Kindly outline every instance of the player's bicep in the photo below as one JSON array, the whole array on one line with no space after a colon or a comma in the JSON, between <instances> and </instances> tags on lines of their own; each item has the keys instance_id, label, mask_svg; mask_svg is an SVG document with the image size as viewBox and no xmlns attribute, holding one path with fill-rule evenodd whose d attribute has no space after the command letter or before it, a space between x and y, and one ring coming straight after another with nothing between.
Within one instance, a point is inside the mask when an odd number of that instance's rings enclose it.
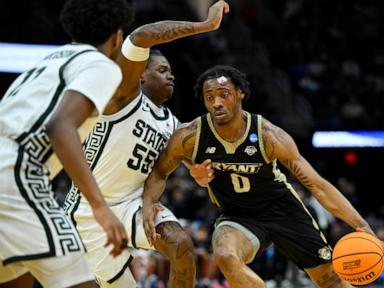
<instances>
[{"instance_id":1,"label":"player's bicep","mask_svg":"<svg viewBox=\"0 0 384 288\"><path fill-rule=\"evenodd\" d=\"M277 137L275 154L280 163L289 170L291 174L299 180L302 184L313 192L317 189L321 187L322 179L320 176L306 159L301 155L295 142L290 135L280 128L278 128L277 133L278 137Z\"/></svg>"},{"instance_id":2,"label":"player's bicep","mask_svg":"<svg viewBox=\"0 0 384 288\"><path fill-rule=\"evenodd\" d=\"M121 54L117 58L117 62L121 69L123 77L123 79L120 86L116 93L123 96L127 98L132 98L132 99L138 95L140 90L140 78L144 71L146 66L147 60L138 62L136 61L132 61L126 58Z\"/></svg>"},{"instance_id":3,"label":"player's bicep","mask_svg":"<svg viewBox=\"0 0 384 288\"><path fill-rule=\"evenodd\" d=\"M262 134L265 152L268 158L272 161L276 159L280 160L289 159L298 159L300 156L297 146L292 137L286 132L284 130L265 119L263 119L262 126Z\"/></svg>"},{"instance_id":4,"label":"player's bicep","mask_svg":"<svg viewBox=\"0 0 384 288\"><path fill-rule=\"evenodd\" d=\"M286 132L263 118L263 139L267 156L272 160L277 159L282 165L288 169L290 173L294 176L304 185L309 189L313 190L314 188L319 186L321 178L317 172L314 169L300 153L294 139Z\"/></svg>"},{"instance_id":5,"label":"player's bicep","mask_svg":"<svg viewBox=\"0 0 384 288\"><path fill-rule=\"evenodd\" d=\"M177 168L181 161L189 160L192 154L195 140L196 130L195 123L194 122L190 123L184 124L175 131L169 140L164 150L161 152L156 164L156 168L161 174L168 175Z\"/></svg>"},{"instance_id":6,"label":"player's bicep","mask_svg":"<svg viewBox=\"0 0 384 288\"><path fill-rule=\"evenodd\" d=\"M176 154L174 148L173 150L169 144L160 154L159 157L156 162L155 165L154 169L155 169L160 173L167 176L176 169L183 158L180 156Z\"/></svg>"},{"instance_id":7,"label":"player's bicep","mask_svg":"<svg viewBox=\"0 0 384 288\"><path fill-rule=\"evenodd\" d=\"M183 156L184 153L180 136L180 132L176 131L171 137L168 142L166 146L162 151L159 156L155 164L154 168L157 172L167 176L176 169L184 157Z\"/></svg>"}]
</instances>

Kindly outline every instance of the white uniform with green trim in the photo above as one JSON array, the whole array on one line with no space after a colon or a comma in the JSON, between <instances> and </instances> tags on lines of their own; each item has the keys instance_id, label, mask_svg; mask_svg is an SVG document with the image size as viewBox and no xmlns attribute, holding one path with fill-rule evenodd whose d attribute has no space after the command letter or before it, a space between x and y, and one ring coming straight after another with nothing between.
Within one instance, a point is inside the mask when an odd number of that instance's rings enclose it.
<instances>
[{"instance_id":1,"label":"white uniform with green trim","mask_svg":"<svg viewBox=\"0 0 384 288\"><path fill-rule=\"evenodd\" d=\"M167 107L158 107L142 93L120 111L112 115L102 115L85 143L85 153L90 166L106 201L114 212L125 225L129 240L129 247L135 248L154 249L149 244L143 229L141 208L144 184L160 152L164 147L177 126L179 122ZM105 248L106 238L105 234L101 228L93 219L91 207L87 201L80 193L76 186L72 187L66 198L64 207L79 231L87 250L87 254L97 278L109 283L115 282L124 272L132 258L128 250L114 258L109 254L111 247ZM155 225L165 221L177 221L173 213L164 207L164 210L157 214Z\"/></svg>"},{"instance_id":2,"label":"white uniform with green trim","mask_svg":"<svg viewBox=\"0 0 384 288\"><path fill-rule=\"evenodd\" d=\"M57 108L66 90L74 90L80 92L95 104L95 113L78 129L82 139L88 134L122 79L120 68L111 60L90 45L70 44L59 48L26 72L20 75L7 90L0 103L0 244L0 257L2 261L0 268L0 282L8 281L24 273L26 269L32 269L31 264L39 265L39 259L55 256L62 257L61 263L74 261L71 254L83 254L84 249L77 231L54 199L49 181L62 167L55 157L45 130L45 125ZM64 280L63 287L69 283L78 283L81 279L73 278ZM56 287L61 287L60 281L56 279ZM87 272L84 277L88 279L90 274ZM50 263L50 270L55 265Z\"/></svg>"}]
</instances>

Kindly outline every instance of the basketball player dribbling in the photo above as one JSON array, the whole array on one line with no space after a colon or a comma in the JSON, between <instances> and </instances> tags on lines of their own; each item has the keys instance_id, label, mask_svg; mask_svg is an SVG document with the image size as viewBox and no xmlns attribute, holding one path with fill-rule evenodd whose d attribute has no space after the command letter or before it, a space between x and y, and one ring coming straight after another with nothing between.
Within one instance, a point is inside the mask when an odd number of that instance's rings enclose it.
<instances>
[{"instance_id":1,"label":"basketball player dribbling","mask_svg":"<svg viewBox=\"0 0 384 288\"><path fill-rule=\"evenodd\" d=\"M311 165L304 159L290 135L261 116L242 110L242 102L250 93L249 85L245 74L230 66L215 66L203 73L197 80L195 87L195 93L204 103L208 113L183 126L172 135L167 146L161 153L145 185L143 215L146 234L153 242L160 237L154 228L153 220L156 215L158 200L164 189L167 177L185 157L193 163L205 163L213 169L214 175L209 177L207 188L211 201L221 209L222 213L216 221L212 242L215 261L232 288L250 287L265 288L266 284L259 276L246 265L252 261L257 253L261 252L272 243L288 259L306 272L317 287L328 288L352 287L337 275L331 263L331 248L315 220L305 207L284 174L277 168L277 160L310 191L326 209L355 229L373 233L371 228L350 203L335 187L317 173Z\"/></svg>"}]
</instances>

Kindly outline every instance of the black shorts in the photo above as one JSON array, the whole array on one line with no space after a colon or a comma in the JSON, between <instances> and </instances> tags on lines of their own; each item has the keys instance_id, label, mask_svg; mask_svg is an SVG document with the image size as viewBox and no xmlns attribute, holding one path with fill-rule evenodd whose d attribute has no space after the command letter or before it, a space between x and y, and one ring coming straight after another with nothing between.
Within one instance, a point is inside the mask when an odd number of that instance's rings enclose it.
<instances>
[{"instance_id":1,"label":"black shorts","mask_svg":"<svg viewBox=\"0 0 384 288\"><path fill-rule=\"evenodd\" d=\"M295 263L300 269L311 268L331 261L331 256L332 250L316 221L310 213L293 194L289 193L266 210L264 212L253 215L236 215L231 213L225 212L216 220L216 225L223 221L232 221L241 224L252 232L260 240L260 248L257 254L259 254L268 247L271 243L287 258Z\"/></svg>"}]
</instances>

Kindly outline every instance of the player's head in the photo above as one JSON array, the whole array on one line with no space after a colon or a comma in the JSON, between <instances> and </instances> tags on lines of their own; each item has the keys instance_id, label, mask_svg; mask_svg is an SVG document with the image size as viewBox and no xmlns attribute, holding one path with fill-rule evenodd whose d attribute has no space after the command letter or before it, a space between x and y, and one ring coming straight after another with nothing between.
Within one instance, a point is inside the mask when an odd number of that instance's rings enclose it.
<instances>
[{"instance_id":1,"label":"player's head","mask_svg":"<svg viewBox=\"0 0 384 288\"><path fill-rule=\"evenodd\" d=\"M75 42L91 44L91 45L98 46L103 44L115 34L119 34L119 37L122 37L122 30L132 22L133 16L132 10L125 0L67 0L64 5L60 15L60 19L64 29Z\"/></svg>"},{"instance_id":2,"label":"player's head","mask_svg":"<svg viewBox=\"0 0 384 288\"><path fill-rule=\"evenodd\" d=\"M198 78L194 87L195 96L202 100L216 123L220 124L224 124L231 120L235 114L242 109L242 100L247 98L250 93L249 83L246 78L246 75L237 69L230 66L217 65L203 72Z\"/></svg>"},{"instance_id":3,"label":"player's head","mask_svg":"<svg viewBox=\"0 0 384 288\"><path fill-rule=\"evenodd\" d=\"M171 97L173 93L174 89L174 80L175 78L172 73L171 67L166 57L158 50L150 50L150 53L146 68L142 75L141 80L141 84L143 92L152 100L155 104L160 105Z\"/></svg>"}]
</instances>

